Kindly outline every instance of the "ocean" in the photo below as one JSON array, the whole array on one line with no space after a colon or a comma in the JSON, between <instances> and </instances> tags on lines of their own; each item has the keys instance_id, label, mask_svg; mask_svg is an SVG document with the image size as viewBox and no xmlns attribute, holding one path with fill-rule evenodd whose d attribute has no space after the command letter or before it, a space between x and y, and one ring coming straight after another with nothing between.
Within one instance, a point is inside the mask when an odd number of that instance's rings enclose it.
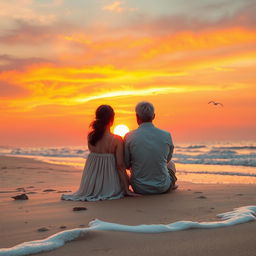
<instances>
[{"instance_id":1,"label":"ocean","mask_svg":"<svg viewBox=\"0 0 256 256\"><path fill-rule=\"evenodd\" d=\"M174 151L173 160L176 164L178 180L183 181L189 181L195 183L216 183L225 184L231 183L248 184L256 184L256 142L244 142L236 143L226 142L224 143L185 144L176 145ZM0 155L15 156L30 157L51 163L58 164L69 165L79 167L83 167L89 152L86 146L68 146L66 147L0 147Z\"/></svg>"}]
</instances>

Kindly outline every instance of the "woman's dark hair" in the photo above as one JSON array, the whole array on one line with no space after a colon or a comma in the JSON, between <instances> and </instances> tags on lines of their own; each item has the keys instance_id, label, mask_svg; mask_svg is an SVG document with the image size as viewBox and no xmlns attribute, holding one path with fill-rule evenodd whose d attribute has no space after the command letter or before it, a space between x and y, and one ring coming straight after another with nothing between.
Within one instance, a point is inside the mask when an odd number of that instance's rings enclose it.
<instances>
[{"instance_id":1,"label":"woman's dark hair","mask_svg":"<svg viewBox=\"0 0 256 256\"><path fill-rule=\"evenodd\" d=\"M95 146L96 144L103 136L107 126L110 122L113 122L115 113L112 107L108 105L100 105L96 110L95 116L95 120L90 124L90 127L92 127L92 131L88 134L88 141L91 145Z\"/></svg>"}]
</instances>

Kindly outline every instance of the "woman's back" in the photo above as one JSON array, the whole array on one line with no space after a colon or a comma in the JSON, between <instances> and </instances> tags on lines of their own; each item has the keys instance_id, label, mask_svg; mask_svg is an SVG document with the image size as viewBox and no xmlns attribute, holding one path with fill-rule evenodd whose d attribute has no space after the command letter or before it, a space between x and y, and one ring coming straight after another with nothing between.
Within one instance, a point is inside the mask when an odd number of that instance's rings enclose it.
<instances>
[{"instance_id":1,"label":"woman's back","mask_svg":"<svg viewBox=\"0 0 256 256\"><path fill-rule=\"evenodd\" d=\"M75 193L71 195L62 195L62 199L67 200L94 201L101 200L108 200L122 198L124 194L123 190L118 173L116 162L115 153L117 145L116 139L114 135L108 132L105 132L102 138L97 142L95 146L88 143L89 150L90 150L85 167L81 181L79 190Z\"/></svg>"},{"instance_id":2,"label":"woman's back","mask_svg":"<svg viewBox=\"0 0 256 256\"><path fill-rule=\"evenodd\" d=\"M97 142L95 146L90 144L88 141L88 147L90 151L90 152L94 153L111 154L115 154L117 146L117 139L115 135L110 133L111 132L106 131L101 139Z\"/></svg>"}]
</instances>

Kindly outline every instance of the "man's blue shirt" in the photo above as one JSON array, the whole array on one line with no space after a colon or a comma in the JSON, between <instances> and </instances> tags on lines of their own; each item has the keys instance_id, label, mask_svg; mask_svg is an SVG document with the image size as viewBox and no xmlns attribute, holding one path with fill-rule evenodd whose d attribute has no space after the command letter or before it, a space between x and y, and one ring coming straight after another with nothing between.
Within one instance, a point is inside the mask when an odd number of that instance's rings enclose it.
<instances>
[{"instance_id":1,"label":"man's blue shirt","mask_svg":"<svg viewBox=\"0 0 256 256\"><path fill-rule=\"evenodd\" d=\"M168 190L172 182L167 168L167 164L172 156L174 146L172 141L171 134L168 132L157 128L150 122L145 122L140 125L139 128L128 133L125 137L125 160L126 168L131 168L131 184L135 192L143 194L155 194L162 193Z\"/></svg>"}]
</instances>

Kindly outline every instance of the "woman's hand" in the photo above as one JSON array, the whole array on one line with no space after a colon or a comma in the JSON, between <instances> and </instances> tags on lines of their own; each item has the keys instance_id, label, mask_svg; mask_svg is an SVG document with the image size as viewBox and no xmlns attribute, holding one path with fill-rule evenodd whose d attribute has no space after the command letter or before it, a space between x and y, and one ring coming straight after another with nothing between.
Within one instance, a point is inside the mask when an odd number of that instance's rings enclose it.
<instances>
[{"instance_id":1,"label":"woman's hand","mask_svg":"<svg viewBox=\"0 0 256 256\"><path fill-rule=\"evenodd\" d=\"M126 195L129 196L138 197L143 196L141 194L137 194L137 193L130 191L132 190L127 190L129 191L126 191Z\"/></svg>"}]
</instances>

